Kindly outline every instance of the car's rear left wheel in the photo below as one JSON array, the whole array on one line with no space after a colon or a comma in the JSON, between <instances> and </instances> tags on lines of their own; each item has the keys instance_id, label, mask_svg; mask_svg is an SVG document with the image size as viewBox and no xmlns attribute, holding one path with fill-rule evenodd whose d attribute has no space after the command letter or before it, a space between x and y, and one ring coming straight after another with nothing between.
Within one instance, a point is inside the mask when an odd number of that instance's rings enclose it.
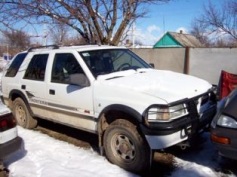
<instances>
[{"instance_id":1,"label":"car's rear left wheel","mask_svg":"<svg viewBox=\"0 0 237 177\"><path fill-rule=\"evenodd\" d=\"M37 125L37 120L33 118L30 114L24 101L20 98L16 98L13 102L13 107L12 112L13 110L13 115L14 115L17 121L18 125L22 126L24 128L31 129L36 127Z\"/></svg>"}]
</instances>

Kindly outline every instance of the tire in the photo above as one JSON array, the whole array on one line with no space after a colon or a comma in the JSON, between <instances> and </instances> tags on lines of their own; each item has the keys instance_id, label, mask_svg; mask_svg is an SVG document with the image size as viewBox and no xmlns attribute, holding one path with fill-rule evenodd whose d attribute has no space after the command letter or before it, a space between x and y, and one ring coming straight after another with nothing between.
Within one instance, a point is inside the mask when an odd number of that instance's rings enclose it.
<instances>
[{"instance_id":1,"label":"tire","mask_svg":"<svg viewBox=\"0 0 237 177\"><path fill-rule=\"evenodd\" d=\"M35 128L37 125L37 120L33 118L30 114L24 101L20 98L16 98L13 102L13 108L12 110L13 114L17 121L18 125L19 125L24 128L31 129Z\"/></svg>"},{"instance_id":2,"label":"tire","mask_svg":"<svg viewBox=\"0 0 237 177\"><path fill-rule=\"evenodd\" d=\"M141 173L149 167L150 167L151 157L151 151L147 143L137 130L135 125L130 122L126 120L121 119L117 119L119 120L114 121L105 131L103 142L106 158L112 163L117 165L126 170L137 173Z\"/></svg>"}]
</instances>

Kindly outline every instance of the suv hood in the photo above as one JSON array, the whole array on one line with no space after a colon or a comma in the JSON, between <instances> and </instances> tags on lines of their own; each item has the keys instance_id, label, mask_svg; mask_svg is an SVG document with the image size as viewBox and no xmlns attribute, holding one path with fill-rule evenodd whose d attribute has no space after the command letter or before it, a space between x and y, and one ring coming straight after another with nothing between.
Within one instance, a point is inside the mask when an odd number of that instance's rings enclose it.
<instances>
[{"instance_id":1,"label":"suv hood","mask_svg":"<svg viewBox=\"0 0 237 177\"><path fill-rule=\"evenodd\" d=\"M206 81L192 76L169 71L150 69L138 69L137 71L133 70L122 71L105 75L98 76L97 80L102 84L113 87L139 92L162 99L163 100L168 103L176 101L187 98L191 98L197 96L206 92L213 86Z\"/></svg>"}]
</instances>

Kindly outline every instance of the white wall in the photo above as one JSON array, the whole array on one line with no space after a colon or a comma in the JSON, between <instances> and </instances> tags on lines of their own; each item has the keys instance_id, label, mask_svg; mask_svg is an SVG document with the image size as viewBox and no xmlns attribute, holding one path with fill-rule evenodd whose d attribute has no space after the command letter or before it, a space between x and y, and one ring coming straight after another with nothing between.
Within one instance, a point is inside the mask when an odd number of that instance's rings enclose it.
<instances>
[{"instance_id":1,"label":"white wall","mask_svg":"<svg viewBox=\"0 0 237 177\"><path fill-rule=\"evenodd\" d=\"M222 69L223 70L237 75L237 48L190 48L189 53L189 59L187 64L188 68L188 74L202 78L208 81L213 84L217 85L219 81L219 77ZM135 53L144 59L149 63L154 63L156 69L170 70L183 73L184 72L185 54L185 48L160 48L156 49L132 49Z\"/></svg>"},{"instance_id":2,"label":"white wall","mask_svg":"<svg viewBox=\"0 0 237 177\"><path fill-rule=\"evenodd\" d=\"M237 48L191 48L190 51L189 72L190 75L193 75L204 79L208 81L213 84L218 84L219 78L222 69L223 70L224 70L231 73L237 74Z\"/></svg>"},{"instance_id":3,"label":"white wall","mask_svg":"<svg viewBox=\"0 0 237 177\"><path fill-rule=\"evenodd\" d=\"M185 49L183 48L160 48L158 49L130 49L134 52L139 56L149 63L153 63L154 64L156 69L169 70L171 70L177 72L183 73L184 65Z\"/></svg>"}]
</instances>

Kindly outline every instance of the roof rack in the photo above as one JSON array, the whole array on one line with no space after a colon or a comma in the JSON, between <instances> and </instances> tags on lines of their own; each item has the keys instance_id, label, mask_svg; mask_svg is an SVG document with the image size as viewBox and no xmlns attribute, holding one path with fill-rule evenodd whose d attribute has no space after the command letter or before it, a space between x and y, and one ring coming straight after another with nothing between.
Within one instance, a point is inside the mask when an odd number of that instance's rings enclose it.
<instances>
[{"instance_id":1,"label":"roof rack","mask_svg":"<svg viewBox=\"0 0 237 177\"><path fill-rule=\"evenodd\" d=\"M57 45L47 45L45 46L38 46L29 48L28 51L29 52L33 51L35 49L48 48L57 49L60 47Z\"/></svg>"},{"instance_id":2,"label":"roof rack","mask_svg":"<svg viewBox=\"0 0 237 177\"><path fill-rule=\"evenodd\" d=\"M100 46L100 44L93 43L83 44L79 44L75 43L77 44L70 44L59 46L62 47L66 47L79 46L90 46L91 45Z\"/></svg>"}]
</instances>

